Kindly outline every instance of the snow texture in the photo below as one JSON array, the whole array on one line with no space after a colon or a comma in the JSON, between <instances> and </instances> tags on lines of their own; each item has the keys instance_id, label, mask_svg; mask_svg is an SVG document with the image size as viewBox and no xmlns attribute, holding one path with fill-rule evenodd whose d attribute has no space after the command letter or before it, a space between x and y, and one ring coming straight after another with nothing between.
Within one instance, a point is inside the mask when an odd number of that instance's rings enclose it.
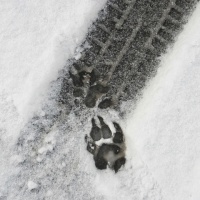
<instances>
[{"instance_id":1,"label":"snow texture","mask_svg":"<svg viewBox=\"0 0 200 200\"><path fill-rule=\"evenodd\" d=\"M38 136L34 129L24 127L34 115L36 111L42 119L46 116L46 110L42 110L41 105L45 104L47 91L51 90L50 83L58 77L58 71L66 65L66 60L73 56L80 57L75 52L75 48L81 43L85 36L88 28L96 17L99 10L104 6L106 1L89 0L29 1L19 1L12 0L1 2L0 15L0 77L1 81L0 90L0 199L17 199L21 200L30 199L36 200L41 199L66 199L75 200L101 199L154 200L158 199L195 200L200 199L199 185L200 181L200 141L198 117L200 113L200 92L199 85L200 61L199 57L200 49L200 24L199 20L200 14L200 3L173 47L169 49L167 54L163 56L157 75L144 90L142 98L138 101L132 112L120 124L125 132L127 147L127 165L116 174L109 170L100 171L95 168L92 158L85 149L85 144L83 140L84 134L89 132L91 128L91 113L86 113L84 118L77 120L74 113L72 113L50 129L49 133L36 142L33 150L30 142L21 152L15 149L15 143L22 133L28 141L34 141ZM113 120L119 121L119 117L115 111L106 112L102 110L102 114L108 125ZM53 111L56 107L50 107ZM44 119L43 124L48 123Z\"/></svg>"},{"instance_id":2,"label":"snow texture","mask_svg":"<svg viewBox=\"0 0 200 200\"><path fill-rule=\"evenodd\" d=\"M20 130L27 121L33 116L33 112L39 109L41 102L49 88L49 83L58 77L58 71L66 65L66 61L75 54L75 48L80 45L84 38L92 21L96 19L98 12L105 4L106 0L101 1L93 0L85 0L81 1L77 0L71 1L57 0L47 1L49 0L42 1L38 0L34 1L22 1L11 0L7 1L1 1L0 16L0 22L1 26L0 39L1 43L0 50L0 76L1 81L0 90L0 108L1 112L0 121L2 125L1 131L6 132L6 138L9 138L9 144L15 137L17 138ZM1 140L4 140L4 133ZM12 133L15 129L15 134Z\"/></svg>"},{"instance_id":3,"label":"snow texture","mask_svg":"<svg viewBox=\"0 0 200 200\"><path fill-rule=\"evenodd\" d=\"M28 184L26 185L28 185L28 189L31 190L37 189L38 187L38 185L34 182L30 180L29 182L28 180Z\"/></svg>"},{"instance_id":4,"label":"snow texture","mask_svg":"<svg viewBox=\"0 0 200 200\"><path fill-rule=\"evenodd\" d=\"M186 26L184 30L178 38L173 49L169 49L168 54L163 57L161 65L157 75L151 82L148 88L146 88L142 99L138 104L132 115L127 119L127 134L130 138L130 150L133 145L137 152L160 187L163 197L168 200L187 200L189 199L196 200L200 199L200 192L199 188L200 182L200 137L199 133L200 129L199 119L200 113L200 81L199 77L200 71L200 33L200 24L199 20L200 14L200 5L199 3L189 22Z\"/></svg>"},{"instance_id":5,"label":"snow texture","mask_svg":"<svg viewBox=\"0 0 200 200\"><path fill-rule=\"evenodd\" d=\"M11 155L11 150L25 124L31 119L36 111L40 111L41 103L45 98L46 94L49 89L49 83L58 77L58 71L65 66L68 59L75 55L75 48L80 45L85 37L89 27L96 18L99 11L104 7L106 0L99 1L95 0L66 0L46 0L42 1L38 0L30 1L18 0L10 0L8 1L1 1L0 12L0 90L0 173L0 184L4 185L4 182L9 175L18 172L18 170L13 171L10 167L20 162L20 155ZM44 146L49 151L52 147L48 146ZM46 114L41 110L41 117Z\"/></svg>"}]
</instances>

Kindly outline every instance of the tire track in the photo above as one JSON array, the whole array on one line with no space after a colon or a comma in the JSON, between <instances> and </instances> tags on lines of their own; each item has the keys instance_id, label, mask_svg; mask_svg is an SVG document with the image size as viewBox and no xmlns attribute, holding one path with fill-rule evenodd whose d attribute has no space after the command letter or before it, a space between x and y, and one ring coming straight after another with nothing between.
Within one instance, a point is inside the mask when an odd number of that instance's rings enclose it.
<instances>
[{"instance_id":1,"label":"tire track","mask_svg":"<svg viewBox=\"0 0 200 200\"><path fill-rule=\"evenodd\" d=\"M70 68L73 72L71 76L75 87L74 90L79 90L80 95L76 95L78 101L90 108L97 106L97 102L101 101L98 106L100 108L119 107L121 100L125 101L136 98L138 94L145 85L148 80L156 73L156 69L158 65L158 59L161 54L164 53L168 45L173 43L174 39L186 21L188 15L193 8L197 1L195 0L190 1L186 0L165 0L161 1L157 0L138 0L124 1L109 1L106 7L106 12L101 12L97 21L86 39L86 43L91 47L84 50L81 57L78 61L74 61ZM66 95L64 91L66 86L63 84L60 97L63 103ZM86 73L88 75L86 79Z\"/></svg>"}]
</instances>

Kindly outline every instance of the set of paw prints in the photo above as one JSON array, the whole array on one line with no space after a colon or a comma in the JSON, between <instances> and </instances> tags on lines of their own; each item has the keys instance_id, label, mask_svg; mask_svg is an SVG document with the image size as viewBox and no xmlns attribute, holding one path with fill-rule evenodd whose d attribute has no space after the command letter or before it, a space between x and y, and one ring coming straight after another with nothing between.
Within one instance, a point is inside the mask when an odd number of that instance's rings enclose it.
<instances>
[{"instance_id":1,"label":"set of paw prints","mask_svg":"<svg viewBox=\"0 0 200 200\"><path fill-rule=\"evenodd\" d=\"M113 170L117 173L121 167L126 163L125 154L125 144L124 135L121 128L119 124L115 122L112 122L115 128L115 132L113 135L111 130L102 117L98 116L100 127L97 124L94 118L92 118L92 128L89 135L85 135L85 140L87 144L87 149L93 156L96 168L101 170L109 168ZM101 96L109 91L109 87L100 81L100 74L94 69L88 70L78 70L77 68L77 73L73 73L69 71L69 74L72 80L74 87L73 95L77 98L82 97L84 98L84 103L88 108L92 108L96 106L97 101ZM97 105L101 109L105 109L113 105L113 101L109 98L105 98ZM84 91L84 87L86 90L86 97Z\"/></svg>"},{"instance_id":2,"label":"set of paw prints","mask_svg":"<svg viewBox=\"0 0 200 200\"><path fill-rule=\"evenodd\" d=\"M109 168L113 170L117 173L121 167L125 164L126 160L125 155L125 141L123 132L119 124L115 122L113 122L114 128L115 128L115 132L113 135L111 130L108 125L104 122L104 119L100 116L98 116L100 127L97 124L94 118L91 119L92 127L90 134L85 136L85 140L87 144L87 149L93 156L96 168L101 170ZM102 144L100 144L99 146L100 140ZM110 142L105 142L108 141Z\"/></svg>"}]
</instances>

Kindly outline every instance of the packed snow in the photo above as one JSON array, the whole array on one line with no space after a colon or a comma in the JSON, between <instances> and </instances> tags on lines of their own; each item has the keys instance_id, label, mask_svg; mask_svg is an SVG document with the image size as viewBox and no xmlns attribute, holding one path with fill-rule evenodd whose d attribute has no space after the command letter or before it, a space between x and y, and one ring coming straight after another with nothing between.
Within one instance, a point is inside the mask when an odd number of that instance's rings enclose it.
<instances>
[{"instance_id":1,"label":"packed snow","mask_svg":"<svg viewBox=\"0 0 200 200\"><path fill-rule=\"evenodd\" d=\"M30 1L24 1L10 0L0 2L0 81L0 153L0 185L3 185L6 178L12 172L8 165L13 165L8 158L11 157L10 150L19 137L20 133L24 126L32 117L35 111L40 110L41 103L44 99L49 87L49 83L58 77L58 71L65 66L67 60L75 55L75 48L81 44L87 33L88 29L97 17L99 11L104 7L106 0L81 0L62 0L42 1L38 0ZM46 115L42 111L40 115ZM18 157L15 162L19 162Z\"/></svg>"},{"instance_id":2,"label":"packed snow","mask_svg":"<svg viewBox=\"0 0 200 200\"><path fill-rule=\"evenodd\" d=\"M168 54L163 56L160 68L156 76L151 82L149 86L143 92L143 97L132 114L127 121L127 133L131 140L129 143L130 149L134 146L138 154L145 164L160 187L163 197L168 200L187 200L189 199L196 200L200 199L200 192L199 188L200 182L200 133L199 135L200 127L199 121L200 111L200 81L199 77L200 73L200 24L199 20L200 16L200 5L199 3L189 22L185 27L184 31L180 35L173 49L169 49Z\"/></svg>"},{"instance_id":3,"label":"packed snow","mask_svg":"<svg viewBox=\"0 0 200 200\"><path fill-rule=\"evenodd\" d=\"M6 132L6 140L9 135L9 143L16 137L23 126L33 115L34 111L38 110L42 100L48 89L49 83L58 77L58 71L62 69L68 59L74 56L76 47L80 45L87 33L88 29L96 18L99 11L105 4L106 0L99 1L95 0L85 0L81 1L77 0L42 1L38 0L34 1L22 1L10 0L1 2L0 19L1 28L0 39L1 43L0 50L0 74L1 78L0 93L0 108L1 112L0 121L2 125L1 131ZM12 133L15 129L15 134Z\"/></svg>"},{"instance_id":4,"label":"packed snow","mask_svg":"<svg viewBox=\"0 0 200 200\"><path fill-rule=\"evenodd\" d=\"M87 133L91 127L89 119L85 122L86 126L81 121L74 121L75 117L72 113L67 120L76 126L73 131L67 129L64 125L60 127L58 123L42 139L34 151L18 153L13 147L25 125L33 116L35 112L39 112L41 118L47 114L40 108L45 99L50 83L57 78L59 70L65 66L67 60L75 55L78 60L80 55L75 52L76 47L80 45L85 36L90 25L97 16L98 11L104 6L106 1L88 0L32 1L19 1L11 0L1 2L0 15L0 39L1 43L0 50L0 132L0 199L73 199L136 199L140 200L144 199L153 200L157 199L196 200L200 199L199 185L200 181L200 141L198 117L200 113L200 91L199 86L200 60L199 56L200 50L200 3L197 7L183 31L179 36L174 46L163 57L156 77L152 79L144 90L142 97L132 111L124 121L120 121L126 137L127 149L127 164L117 175L110 171L98 171L95 167L91 156L85 150L82 132ZM120 120L115 111L108 113L102 112L106 120L111 124L110 118ZM22 164L27 160L26 153L34 160L34 165ZM28 133L27 139L31 141L35 138L34 131ZM51 181L49 175L55 175ZM70 135L66 136L65 132Z\"/></svg>"},{"instance_id":5,"label":"packed snow","mask_svg":"<svg viewBox=\"0 0 200 200\"><path fill-rule=\"evenodd\" d=\"M29 190L33 190L38 188L38 185L34 182L30 180L29 182L28 180L28 188Z\"/></svg>"}]
</instances>

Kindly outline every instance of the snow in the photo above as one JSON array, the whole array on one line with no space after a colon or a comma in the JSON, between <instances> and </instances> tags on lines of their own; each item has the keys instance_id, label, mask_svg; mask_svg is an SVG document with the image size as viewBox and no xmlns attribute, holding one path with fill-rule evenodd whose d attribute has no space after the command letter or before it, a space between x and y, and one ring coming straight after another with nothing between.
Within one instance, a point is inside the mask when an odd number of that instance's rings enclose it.
<instances>
[{"instance_id":1,"label":"snow","mask_svg":"<svg viewBox=\"0 0 200 200\"><path fill-rule=\"evenodd\" d=\"M20 155L13 155L11 158L12 164L15 165L19 165L19 164L24 162L24 158Z\"/></svg>"},{"instance_id":2,"label":"snow","mask_svg":"<svg viewBox=\"0 0 200 200\"><path fill-rule=\"evenodd\" d=\"M158 184L161 189L164 199L188 200L189 199L196 200L200 199L200 192L199 188L200 180L200 137L199 133L200 129L199 121L200 111L200 81L199 77L200 71L200 33L199 35L200 27L199 19L200 15L200 4L199 4L189 22L179 37L173 49L169 49L169 52L162 59L161 65L157 75L151 82L149 86L145 89L143 97L132 114L128 117L127 126L127 133L131 140L129 145L134 147Z\"/></svg>"},{"instance_id":3,"label":"snow","mask_svg":"<svg viewBox=\"0 0 200 200\"><path fill-rule=\"evenodd\" d=\"M67 60L76 54L75 50L81 43L86 35L88 29L92 23L96 18L99 11L105 4L106 0L99 1L95 0L66 0L46 0L22 1L11 0L7 1L1 1L0 12L0 78L0 150L0 187L12 173L17 174L18 170L12 168L13 164L13 160L7 159L12 156L12 149L19 136L21 131L26 123L31 119L35 112L39 110L49 88L49 83L58 78L58 71L66 65ZM30 141L35 135L30 133L29 137ZM46 114L41 110L41 117ZM42 158L38 157L37 161L41 162Z\"/></svg>"},{"instance_id":4,"label":"snow","mask_svg":"<svg viewBox=\"0 0 200 200\"><path fill-rule=\"evenodd\" d=\"M29 182L28 180L28 184L26 185L28 185L28 189L31 190L39 188L38 187L38 185L34 182L30 180Z\"/></svg>"},{"instance_id":5,"label":"snow","mask_svg":"<svg viewBox=\"0 0 200 200\"><path fill-rule=\"evenodd\" d=\"M55 124L48 133L35 143L34 150L25 145L21 152L16 150L14 145L22 130L25 137L30 143L35 140L36 134L30 127L24 131L24 125L31 119L35 112L38 112L41 119L45 119L48 110L41 110L41 104L45 102L50 83L57 78L59 69L61 69L66 65L66 61L74 55L77 60L80 56L81 49L75 50L84 38L88 28L96 17L99 10L104 6L106 1L89 0L29 1L19 1L12 0L1 2L0 15L0 39L1 43L0 50L0 153L0 199L77 199L101 199L154 200L158 199L195 200L200 199L199 185L200 181L200 148L199 144L200 140L198 117L200 113L199 105L200 101L199 79L200 67L200 36L199 31L200 3L174 45L162 59L157 75L150 82L143 92L143 96L125 120L120 122L126 136L127 152L127 164L116 174L111 170L100 171L95 168L92 156L85 151L84 134L89 132L91 128L90 122L91 118L90 113L85 114L85 121L77 120L72 112L67 118L62 119L65 123ZM119 117L115 111L108 112L102 111L101 115L113 130L112 120L119 121Z\"/></svg>"},{"instance_id":6,"label":"snow","mask_svg":"<svg viewBox=\"0 0 200 200\"><path fill-rule=\"evenodd\" d=\"M0 106L1 114L0 119L1 127L1 131L6 132L6 138L3 137L0 139L5 140L9 137L9 144L13 140L17 139L20 131L27 121L32 117L34 112L40 108L41 102L45 97L46 92L48 91L49 83L57 78L59 69L62 69L68 59L74 55L76 47L80 45L86 34L88 29L92 22L97 16L98 12L105 4L106 0L101 1L93 0L82 0L66 1L62 0L42 1L38 0L32 1L22 1L11 0L1 2L0 15L0 25L1 23L0 38L1 43L0 50ZM12 133L15 129L15 134Z\"/></svg>"}]
</instances>

